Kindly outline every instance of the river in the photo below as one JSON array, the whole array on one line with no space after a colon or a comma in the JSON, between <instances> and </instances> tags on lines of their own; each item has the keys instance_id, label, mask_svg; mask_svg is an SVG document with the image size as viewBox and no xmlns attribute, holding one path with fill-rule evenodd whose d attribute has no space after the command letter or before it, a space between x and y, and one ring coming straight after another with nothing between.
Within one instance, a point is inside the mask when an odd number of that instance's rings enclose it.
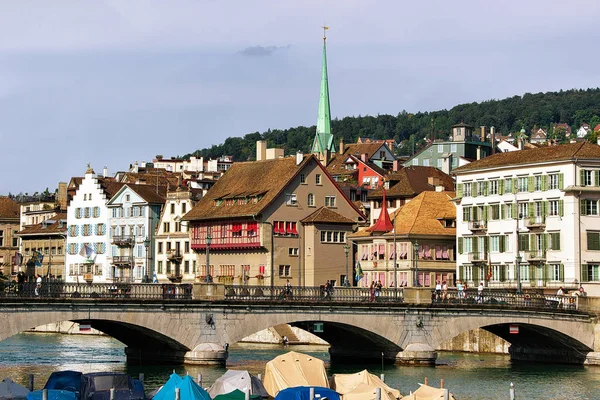
<instances>
[{"instance_id":1,"label":"river","mask_svg":"<svg viewBox=\"0 0 600 400\"><path fill-rule=\"evenodd\" d=\"M527 364L512 364L507 356L444 352L439 355L437 367L411 367L388 365L383 367L386 383L406 394L417 389L418 383L428 376L430 385L439 387L439 380L444 379L445 385L460 400L509 399L509 382L515 383L517 399L600 399L600 367ZM188 373L194 377L202 373L203 386L210 386L226 369L221 367L185 366L128 366L125 361L123 345L110 337L102 336L69 335L34 333L22 333L0 342L0 377L7 376L26 386L29 373L35 374L35 389L41 388L51 372L68 369L89 372L107 371L126 372L137 378L141 371L145 374L145 384L147 393L164 383L173 370L180 374ZM382 366L377 364L371 365L329 364L327 348L317 346L296 346L285 349L276 345L237 344L230 347L228 368L247 370L254 374L263 373L266 362L278 355L289 350L309 353L326 361L329 375L336 373L353 373L366 368L378 375L382 373Z\"/></svg>"}]
</instances>

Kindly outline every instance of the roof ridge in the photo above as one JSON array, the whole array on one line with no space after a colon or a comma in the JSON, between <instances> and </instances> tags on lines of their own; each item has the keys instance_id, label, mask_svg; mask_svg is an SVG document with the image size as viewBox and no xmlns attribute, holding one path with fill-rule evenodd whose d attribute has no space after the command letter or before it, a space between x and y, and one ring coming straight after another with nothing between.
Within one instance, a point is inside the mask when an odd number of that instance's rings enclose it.
<instances>
[{"instance_id":1,"label":"roof ridge","mask_svg":"<svg viewBox=\"0 0 600 400\"><path fill-rule=\"evenodd\" d=\"M420 213L421 208L423 204L423 200L425 196L420 194L412 200L410 201L415 201L419 196L419 204L416 212L412 221L412 223L409 230L408 229L409 236L412 231L415 225L417 220ZM425 193L427 192L423 192L421 193Z\"/></svg>"}]
</instances>

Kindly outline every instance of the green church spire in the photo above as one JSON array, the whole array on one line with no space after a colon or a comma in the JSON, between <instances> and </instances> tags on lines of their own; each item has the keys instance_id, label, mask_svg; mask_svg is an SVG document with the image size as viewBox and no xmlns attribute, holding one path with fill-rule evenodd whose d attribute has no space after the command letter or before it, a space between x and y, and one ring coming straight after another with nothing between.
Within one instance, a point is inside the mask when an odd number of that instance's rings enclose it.
<instances>
[{"instance_id":1,"label":"green church spire","mask_svg":"<svg viewBox=\"0 0 600 400\"><path fill-rule=\"evenodd\" d=\"M329 28L324 25L322 67L322 72L317 124L315 137L312 148L312 152L322 155L327 149L331 153L335 153L335 147L333 141L333 136L331 133L331 124L330 107L328 81L326 50L326 38L325 31Z\"/></svg>"}]
</instances>

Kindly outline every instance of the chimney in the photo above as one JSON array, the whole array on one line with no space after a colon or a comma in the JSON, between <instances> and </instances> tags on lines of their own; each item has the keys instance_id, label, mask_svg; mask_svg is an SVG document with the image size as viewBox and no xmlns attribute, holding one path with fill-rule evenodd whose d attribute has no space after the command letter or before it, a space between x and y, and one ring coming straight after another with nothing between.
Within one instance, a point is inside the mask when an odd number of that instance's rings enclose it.
<instances>
[{"instance_id":1,"label":"chimney","mask_svg":"<svg viewBox=\"0 0 600 400\"><path fill-rule=\"evenodd\" d=\"M518 150L523 150L524 146L524 142L522 138L520 136L517 140L517 144Z\"/></svg>"},{"instance_id":2,"label":"chimney","mask_svg":"<svg viewBox=\"0 0 600 400\"><path fill-rule=\"evenodd\" d=\"M322 165L326 167L329 162L330 158L330 151L327 149L326 148L323 152L323 156Z\"/></svg>"},{"instance_id":3,"label":"chimney","mask_svg":"<svg viewBox=\"0 0 600 400\"><path fill-rule=\"evenodd\" d=\"M495 128L493 125L490 129L491 138L492 150L491 148L492 154L495 154L496 139L495 136Z\"/></svg>"},{"instance_id":4,"label":"chimney","mask_svg":"<svg viewBox=\"0 0 600 400\"><path fill-rule=\"evenodd\" d=\"M304 157L302 152L300 151L299 150L296 154L296 165L300 165L302 162Z\"/></svg>"},{"instance_id":5,"label":"chimney","mask_svg":"<svg viewBox=\"0 0 600 400\"><path fill-rule=\"evenodd\" d=\"M67 209L67 183L65 182L59 182L58 187L58 191L57 198L56 200L59 206L60 210L66 211Z\"/></svg>"},{"instance_id":6,"label":"chimney","mask_svg":"<svg viewBox=\"0 0 600 400\"><path fill-rule=\"evenodd\" d=\"M103 176L105 179L108 175L108 168L105 166L103 169Z\"/></svg>"},{"instance_id":7,"label":"chimney","mask_svg":"<svg viewBox=\"0 0 600 400\"><path fill-rule=\"evenodd\" d=\"M133 171L134 173L138 173L139 171L139 165L137 161L134 162Z\"/></svg>"},{"instance_id":8,"label":"chimney","mask_svg":"<svg viewBox=\"0 0 600 400\"><path fill-rule=\"evenodd\" d=\"M339 149L339 153L341 156L344 152L345 148L345 146L343 138L340 138Z\"/></svg>"},{"instance_id":9,"label":"chimney","mask_svg":"<svg viewBox=\"0 0 600 400\"><path fill-rule=\"evenodd\" d=\"M444 157L442 160L442 171L445 173L449 175L450 173L451 161L453 157L451 153L448 157Z\"/></svg>"},{"instance_id":10,"label":"chimney","mask_svg":"<svg viewBox=\"0 0 600 400\"><path fill-rule=\"evenodd\" d=\"M484 126L480 126L481 130L480 137L481 137L481 141L484 142L486 141L485 133L486 127Z\"/></svg>"},{"instance_id":11,"label":"chimney","mask_svg":"<svg viewBox=\"0 0 600 400\"><path fill-rule=\"evenodd\" d=\"M477 146L476 156L476 160L480 160L482 158L481 155L481 146Z\"/></svg>"},{"instance_id":12,"label":"chimney","mask_svg":"<svg viewBox=\"0 0 600 400\"><path fill-rule=\"evenodd\" d=\"M262 161L266 159L266 141L257 141L256 144L256 161Z\"/></svg>"},{"instance_id":13,"label":"chimney","mask_svg":"<svg viewBox=\"0 0 600 400\"><path fill-rule=\"evenodd\" d=\"M392 170L395 172L397 172L399 169L399 160L394 160L393 162L393 166Z\"/></svg>"},{"instance_id":14,"label":"chimney","mask_svg":"<svg viewBox=\"0 0 600 400\"><path fill-rule=\"evenodd\" d=\"M361 162L362 160L365 164L368 160L368 157L366 153L362 153L364 154L361 154Z\"/></svg>"}]
</instances>

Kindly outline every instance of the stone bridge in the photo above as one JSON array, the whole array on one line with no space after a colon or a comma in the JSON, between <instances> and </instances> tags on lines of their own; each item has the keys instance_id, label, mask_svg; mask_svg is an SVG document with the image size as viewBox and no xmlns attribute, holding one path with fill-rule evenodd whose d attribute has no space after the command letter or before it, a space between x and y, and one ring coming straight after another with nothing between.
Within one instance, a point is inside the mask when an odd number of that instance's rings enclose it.
<instances>
[{"instance_id":1,"label":"stone bridge","mask_svg":"<svg viewBox=\"0 0 600 400\"><path fill-rule=\"evenodd\" d=\"M389 362L416 364L433 364L437 356L435 348L462 333L481 328L501 337L511 343L510 354L512 360L589 364L600 364L600 335L596 317L592 313L574 310L531 310L473 305L455 306L412 304L345 303L341 302L311 303L212 300L177 300L171 301L124 299L60 299L14 300L4 299L0 304L0 340L40 325L65 321L86 323L124 343L129 363L225 363L227 356L226 343L232 344L253 333L285 322L311 331L316 322L322 323L323 332L313 332L331 344L330 353L332 359L385 359ZM510 326L518 327L518 334L510 334Z\"/></svg>"}]
</instances>

